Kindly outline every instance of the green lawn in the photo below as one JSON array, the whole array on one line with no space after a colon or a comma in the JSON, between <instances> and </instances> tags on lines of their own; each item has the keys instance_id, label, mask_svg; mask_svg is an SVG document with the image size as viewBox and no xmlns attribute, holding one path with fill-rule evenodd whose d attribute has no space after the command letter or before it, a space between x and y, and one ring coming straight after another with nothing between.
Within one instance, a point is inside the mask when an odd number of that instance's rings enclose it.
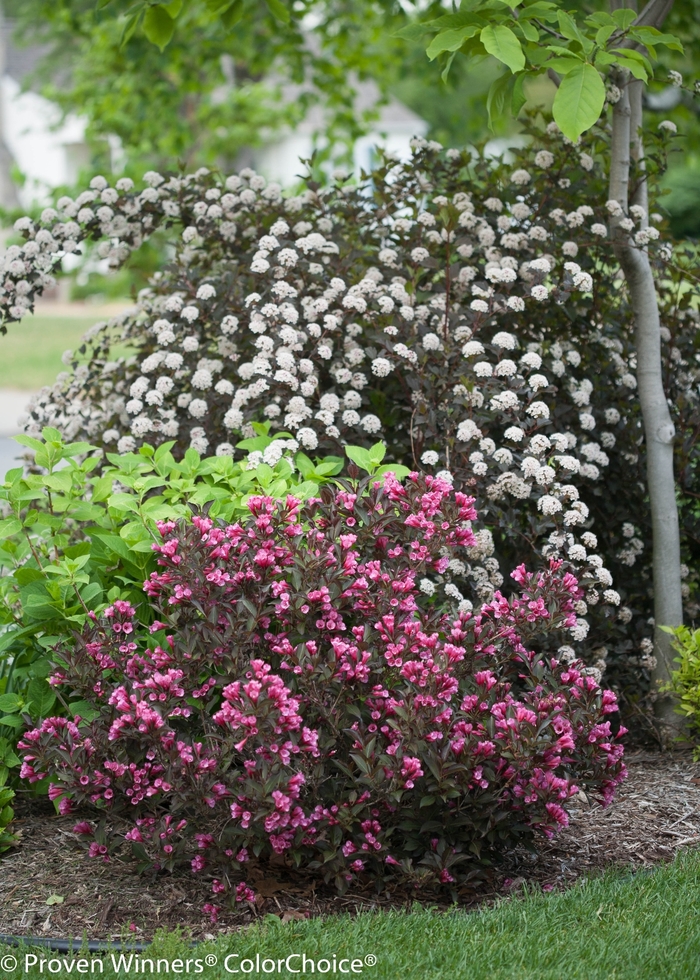
<instances>
[{"instance_id":1,"label":"green lawn","mask_svg":"<svg viewBox=\"0 0 700 980\"><path fill-rule=\"evenodd\" d=\"M83 334L96 322L102 319L97 313L81 314L70 317L38 315L28 316L19 323L8 324L8 333L0 338L0 388L34 391L54 381L58 373L65 369L61 359L65 350L77 348Z\"/></svg>"},{"instance_id":2,"label":"green lawn","mask_svg":"<svg viewBox=\"0 0 700 980\"><path fill-rule=\"evenodd\" d=\"M675 863L652 872L628 873L615 872L560 893L527 895L480 912L437 913L418 908L409 913L391 912L293 922L285 925L272 916L249 930L192 948L177 935L160 935L142 958L168 960L170 975L198 975L210 980L234 976L295 976L284 965L288 955L299 954L289 962L292 969L301 971L303 954L310 960L327 960L313 974L309 964L305 976L361 976L369 980L692 980L700 975L700 856L697 852L680 856ZM42 970L30 960L25 973L27 949L0 948L0 965L4 965L3 978L49 976L47 963ZM112 963L107 955L102 973L95 967L90 975L107 977L148 976L157 972L146 963ZM75 976L78 969L69 962L56 973L55 953L35 950L32 955L54 959L54 976ZM10 971L5 956L17 957L17 970ZM256 973L258 953L261 971ZM161 963L159 975L167 975Z\"/></svg>"}]
</instances>

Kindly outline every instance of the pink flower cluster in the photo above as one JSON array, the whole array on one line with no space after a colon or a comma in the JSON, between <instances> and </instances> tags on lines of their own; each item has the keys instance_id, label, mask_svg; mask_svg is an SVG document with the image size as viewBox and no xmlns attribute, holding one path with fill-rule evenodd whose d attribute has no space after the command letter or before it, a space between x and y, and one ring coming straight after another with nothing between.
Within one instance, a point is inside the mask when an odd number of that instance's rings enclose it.
<instances>
[{"instance_id":1,"label":"pink flower cluster","mask_svg":"<svg viewBox=\"0 0 700 980\"><path fill-rule=\"evenodd\" d=\"M509 598L499 592L476 613L441 603L418 584L428 575L439 581L449 562L473 548L473 501L439 478L411 475L403 486L391 473L383 480L325 490L322 500L251 498L248 518L227 526L198 515L189 523L162 522L156 570L144 585L153 625L143 627L133 606L117 602L57 654L55 684L68 686L95 709L94 721L51 718L23 737L25 779L51 778L50 796L64 808L89 805L125 817L130 826L119 837L82 822L76 829L88 841L91 854L106 860L123 841L160 869L183 865L212 878L214 894L250 902L255 896L240 878L252 855L263 861L275 854L317 870L341 889L360 875L382 881L404 875L426 886L451 886L472 869L478 853L490 856L524 836L549 835L567 822L566 802L582 788L608 802L624 774L621 745L605 716L616 710L615 697L578 668L537 654L540 637L570 627L581 589L559 560L534 573L521 566L511 574L519 592Z\"/></svg>"}]
</instances>

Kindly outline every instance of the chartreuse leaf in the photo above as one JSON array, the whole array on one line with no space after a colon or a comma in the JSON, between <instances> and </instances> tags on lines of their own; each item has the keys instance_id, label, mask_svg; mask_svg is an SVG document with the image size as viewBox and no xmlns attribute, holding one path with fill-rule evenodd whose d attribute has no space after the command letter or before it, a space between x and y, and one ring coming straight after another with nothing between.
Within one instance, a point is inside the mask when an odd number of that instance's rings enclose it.
<instances>
[{"instance_id":1,"label":"chartreuse leaf","mask_svg":"<svg viewBox=\"0 0 700 980\"><path fill-rule=\"evenodd\" d=\"M395 475L397 479L402 480L412 471L409 468L401 464L390 463L379 467L373 475L378 478L380 478L390 472L391 472Z\"/></svg>"},{"instance_id":2,"label":"chartreuse leaf","mask_svg":"<svg viewBox=\"0 0 700 980\"><path fill-rule=\"evenodd\" d=\"M509 67L511 72L515 73L524 69L526 64L525 57L519 40L512 30L504 25L488 25L481 30L480 39L487 52Z\"/></svg>"},{"instance_id":3,"label":"chartreuse leaf","mask_svg":"<svg viewBox=\"0 0 700 980\"><path fill-rule=\"evenodd\" d=\"M636 18L637 12L630 8L622 8L611 12L611 15L617 26L623 30L627 30Z\"/></svg>"},{"instance_id":4,"label":"chartreuse leaf","mask_svg":"<svg viewBox=\"0 0 700 980\"><path fill-rule=\"evenodd\" d=\"M143 31L149 41L163 51L173 37L175 24L174 20L162 5L148 7L144 15L143 22Z\"/></svg>"},{"instance_id":5,"label":"chartreuse leaf","mask_svg":"<svg viewBox=\"0 0 700 980\"><path fill-rule=\"evenodd\" d=\"M369 473L375 469L376 464L373 463L372 458L369 451L360 447L352 446L346 446L345 451L347 456L351 460L361 469Z\"/></svg>"},{"instance_id":6,"label":"chartreuse leaf","mask_svg":"<svg viewBox=\"0 0 700 980\"><path fill-rule=\"evenodd\" d=\"M565 75L557 91L552 108L554 119L565 136L575 142L581 134L595 124L599 118L605 101L605 88L599 72L591 65L582 63Z\"/></svg>"},{"instance_id":7,"label":"chartreuse leaf","mask_svg":"<svg viewBox=\"0 0 700 980\"><path fill-rule=\"evenodd\" d=\"M386 454L386 447L381 441L373 446L369 451L371 461L376 465L380 465Z\"/></svg>"},{"instance_id":8,"label":"chartreuse leaf","mask_svg":"<svg viewBox=\"0 0 700 980\"><path fill-rule=\"evenodd\" d=\"M6 519L0 520L0 539L9 537L21 531L22 529L22 524L20 520L13 518L8 518Z\"/></svg>"}]
</instances>

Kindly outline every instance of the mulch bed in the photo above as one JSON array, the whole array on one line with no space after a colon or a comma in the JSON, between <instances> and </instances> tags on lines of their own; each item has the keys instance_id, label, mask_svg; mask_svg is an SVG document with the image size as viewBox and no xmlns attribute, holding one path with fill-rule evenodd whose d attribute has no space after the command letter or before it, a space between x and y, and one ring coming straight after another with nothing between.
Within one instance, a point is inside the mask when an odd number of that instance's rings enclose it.
<instances>
[{"instance_id":1,"label":"mulch bed","mask_svg":"<svg viewBox=\"0 0 700 980\"><path fill-rule=\"evenodd\" d=\"M257 908L223 913L215 926L200 910L212 897L208 881L186 874L138 876L130 864L89 859L71 830L77 817L58 817L47 801L19 802L16 829L22 833L20 843L0 858L0 934L145 941L159 928L180 926L198 940L242 927L271 912L288 921L317 915L411 905L416 896L407 893L378 898L372 893L352 893L341 896L309 876L280 869L252 869L248 880L258 894ZM700 767L687 755L638 753L627 756L630 776L608 809L589 803L582 794L571 809L571 825L553 840L542 843L536 856L524 851L511 854L483 885L460 894L460 902L467 907L493 902L499 895L515 893L524 883L538 883L546 889L560 888L612 866L643 867L670 860L679 849L700 845ZM62 903L46 904L50 896L61 896Z\"/></svg>"}]
</instances>

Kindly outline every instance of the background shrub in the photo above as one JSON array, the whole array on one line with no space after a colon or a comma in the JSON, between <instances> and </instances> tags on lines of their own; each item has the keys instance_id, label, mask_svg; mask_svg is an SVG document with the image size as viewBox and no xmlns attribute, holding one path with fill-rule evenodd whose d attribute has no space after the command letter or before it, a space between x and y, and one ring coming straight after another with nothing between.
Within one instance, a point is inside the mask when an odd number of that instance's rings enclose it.
<instances>
[{"instance_id":1,"label":"background shrub","mask_svg":"<svg viewBox=\"0 0 700 980\"><path fill-rule=\"evenodd\" d=\"M519 591L510 601L499 592L474 615L449 580L455 564L475 546L473 501L439 478L411 475L403 487L392 474L326 489L306 502L252 496L247 518L232 524L196 515L191 522L160 522L159 566L144 585L155 619L144 629L130 603L119 601L88 621L73 641L58 646L52 684L89 704L85 719L49 718L22 739L24 778L52 780L49 793L64 814L87 804L126 819L129 830L118 833L112 824L81 821L75 829L88 840L91 855L108 859L127 841L140 861L169 869L183 863L213 876L213 896L253 897L244 879L247 862L279 855L288 863L321 873L341 890L358 878L382 885L401 877L423 886L452 886L468 879L476 864L538 831L548 834L567 822L566 801L582 787L608 802L624 773L621 748L604 716L616 709L615 696L571 664L536 653L540 635L576 625L575 603L582 595L575 578L559 560L532 574L520 565L512 574ZM440 586L453 601L451 613L434 600Z\"/></svg>"}]
</instances>

